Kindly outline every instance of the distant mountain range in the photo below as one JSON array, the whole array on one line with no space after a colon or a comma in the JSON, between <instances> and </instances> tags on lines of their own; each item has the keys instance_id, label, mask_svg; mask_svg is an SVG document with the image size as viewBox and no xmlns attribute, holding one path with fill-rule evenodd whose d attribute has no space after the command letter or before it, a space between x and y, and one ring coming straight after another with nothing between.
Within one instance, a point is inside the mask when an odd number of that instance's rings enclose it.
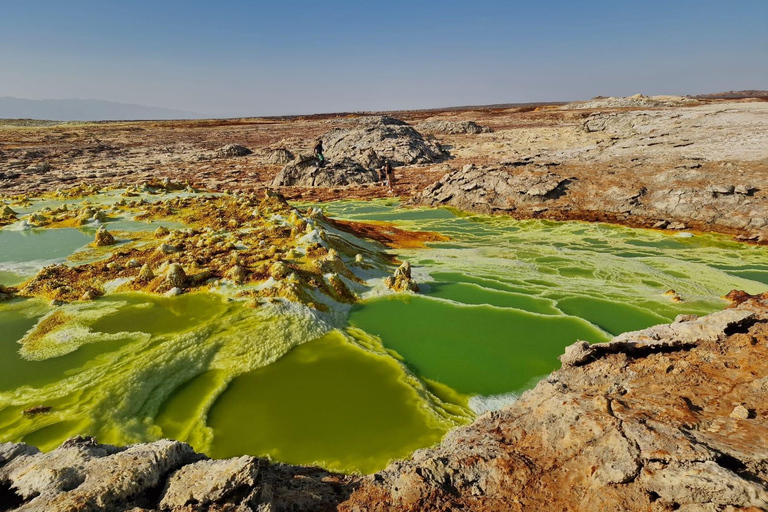
<instances>
[{"instance_id":1,"label":"distant mountain range","mask_svg":"<svg viewBox=\"0 0 768 512\"><path fill-rule=\"evenodd\" d=\"M56 100L34 100L11 97L0 97L0 119L26 119L68 121L134 120L193 119L198 119L210 117L199 113L156 107L97 100L64 99Z\"/></svg>"}]
</instances>

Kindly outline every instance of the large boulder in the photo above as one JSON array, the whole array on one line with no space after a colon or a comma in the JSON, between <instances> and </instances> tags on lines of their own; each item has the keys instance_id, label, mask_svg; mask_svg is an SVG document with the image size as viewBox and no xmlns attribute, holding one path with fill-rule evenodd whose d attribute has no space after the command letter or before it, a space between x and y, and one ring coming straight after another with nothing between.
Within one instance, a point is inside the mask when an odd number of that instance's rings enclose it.
<instances>
[{"instance_id":1,"label":"large boulder","mask_svg":"<svg viewBox=\"0 0 768 512\"><path fill-rule=\"evenodd\" d=\"M313 157L299 157L292 163L283 168L275 177L271 183L271 187L288 186L317 187L332 187L373 183L378 182L378 172L374 169L368 168L348 158L320 167L317 160Z\"/></svg>"},{"instance_id":2,"label":"large boulder","mask_svg":"<svg viewBox=\"0 0 768 512\"><path fill-rule=\"evenodd\" d=\"M388 160L394 165L403 165L433 163L444 159L448 156L435 141L427 140L415 129L403 121L387 116L367 116L359 119L357 123L348 128L338 128L330 131L322 136L326 158L332 162L348 158L367 167L366 162L376 166L382 165L384 159Z\"/></svg>"},{"instance_id":3,"label":"large boulder","mask_svg":"<svg viewBox=\"0 0 768 512\"><path fill-rule=\"evenodd\" d=\"M440 161L448 156L435 141L426 140L419 132L405 122L386 116L367 116L355 120L349 128L337 128L328 132L321 137L324 147L325 165L321 167L319 162L314 156L300 155L292 162L284 167L272 181L271 186L332 187L375 183L379 181L378 170L388 161L395 165L423 164Z\"/></svg>"}]
</instances>

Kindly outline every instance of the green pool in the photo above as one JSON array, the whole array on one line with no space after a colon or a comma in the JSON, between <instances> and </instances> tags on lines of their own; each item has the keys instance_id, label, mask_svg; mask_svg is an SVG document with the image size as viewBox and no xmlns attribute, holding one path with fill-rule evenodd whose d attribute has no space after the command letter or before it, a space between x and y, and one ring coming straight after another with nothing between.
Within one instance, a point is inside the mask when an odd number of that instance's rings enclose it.
<instances>
[{"instance_id":1,"label":"green pool","mask_svg":"<svg viewBox=\"0 0 768 512\"><path fill-rule=\"evenodd\" d=\"M455 212L445 209L404 209L390 201L329 203L322 206L330 216L348 219L390 221L405 229L437 231L451 238L424 249L390 250L411 262L421 294L392 294L383 286L383 274L370 272L361 303L321 315L303 306L270 305L256 309L218 293L194 293L173 298L134 294L110 294L94 302L55 307L36 299L0 303L0 441L25 441L49 450L73 434L95 435L102 442L122 444L169 437L185 441L214 457L257 454L290 463L318 464L340 471L374 472L397 458L438 442L448 429L469 421L478 412L504 405L559 366L557 356L574 340L605 341L617 334L669 321L681 313L707 314L726 305L720 297L735 287L753 293L766 290L767 249L738 244L723 236L700 234L691 237L598 224L523 221ZM66 229L17 232L0 229L0 284L14 285L45 262L62 260L92 240L90 231ZM65 320L49 333L36 332L36 326L55 316ZM51 406L50 413L29 416L21 412L35 405ZM674 303L666 291L674 290L684 301Z\"/></svg>"}]
</instances>

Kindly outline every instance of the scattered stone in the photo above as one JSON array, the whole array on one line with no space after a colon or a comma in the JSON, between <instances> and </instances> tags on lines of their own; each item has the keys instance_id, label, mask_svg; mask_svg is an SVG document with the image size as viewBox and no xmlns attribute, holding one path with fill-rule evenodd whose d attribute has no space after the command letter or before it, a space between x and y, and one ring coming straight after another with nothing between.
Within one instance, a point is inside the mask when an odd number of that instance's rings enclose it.
<instances>
[{"instance_id":1,"label":"scattered stone","mask_svg":"<svg viewBox=\"0 0 768 512\"><path fill-rule=\"evenodd\" d=\"M670 222L666 227L666 229L671 230L681 230L686 229L686 224L680 221L673 221L675 222Z\"/></svg>"},{"instance_id":2,"label":"scattered stone","mask_svg":"<svg viewBox=\"0 0 768 512\"><path fill-rule=\"evenodd\" d=\"M157 238L163 238L169 235L171 231L167 228L163 226L159 226L155 231L154 233L154 237Z\"/></svg>"},{"instance_id":3,"label":"scattered stone","mask_svg":"<svg viewBox=\"0 0 768 512\"><path fill-rule=\"evenodd\" d=\"M177 247L173 245L165 243L161 243L157 248L156 250L161 253L164 254L170 254L174 253L178 251Z\"/></svg>"},{"instance_id":4,"label":"scattered stone","mask_svg":"<svg viewBox=\"0 0 768 512\"><path fill-rule=\"evenodd\" d=\"M243 146L236 144L230 144L220 148L216 152L217 156L221 158L234 157L238 157L250 155L252 152L251 150Z\"/></svg>"},{"instance_id":5,"label":"scattered stone","mask_svg":"<svg viewBox=\"0 0 768 512\"><path fill-rule=\"evenodd\" d=\"M248 274L246 270L240 266L236 265L229 270L227 274L230 279L236 283L243 283L247 278Z\"/></svg>"},{"instance_id":6,"label":"scattered stone","mask_svg":"<svg viewBox=\"0 0 768 512\"><path fill-rule=\"evenodd\" d=\"M726 185L718 184L716 185L712 185L706 189L714 195L730 195L734 193L735 189L734 185Z\"/></svg>"},{"instance_id":7,"label":"scattered stone","mask_svg":"<svg viewBox=\"0 0 768 512\"><path fill-rule=\"evenodd\" d=\"M142 266L138 259L132 258L125 265L129 268L138 268Z\"/></svg>"},{"instance_id":8,"label":"scattered stone","mask_svg":"<svg viewBox=\"0 0 768 512\"><path fill-rule=\"evenodd\" d=\"M754 417L750 410L743 405L737 405L730 414L730 418L745 420Z\"/></svg>"},{"instance_id":9,"label":"scattered stone","mask_svg":"<svg viewBox=\"0 0 768 512\"><path fill-rule=\"evenodd\" d=\"M758 190L756 187L754 187L743 185L737 185L739 186L735 186L734 191L736 194L744 195L748 196L753 194L754 192Z\"/></svg>"},{"instance_id":10,"label":"scattered stone","mask_svg":"<svg viewBox=\"0 0 768 512\"><path fill-rule=\"evenodd\" d=\"M183 294L184 292L183 288L177 287L173 287L164 294L165 296L170 297L175 297Z\"/></svg>"},{"instance_id":11,"label":"scattered stone","mask_svg":"<svg viewBox=\"0 0 768 512\"><path fill-rule=\"evenodd\" d=\"M93 289L88 289L80 298L80 300L85 301L90 301L94 300L100 296L99 292Z\"/></svg>"}]
</instances>

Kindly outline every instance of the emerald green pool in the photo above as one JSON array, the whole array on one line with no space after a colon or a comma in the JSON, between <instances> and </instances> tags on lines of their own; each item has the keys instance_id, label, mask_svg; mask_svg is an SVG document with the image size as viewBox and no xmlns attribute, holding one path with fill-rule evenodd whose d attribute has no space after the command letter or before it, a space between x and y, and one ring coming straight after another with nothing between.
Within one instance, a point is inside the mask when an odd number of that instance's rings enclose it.
<instances>
[{"instance_id":1,"label":"emerald green pool","mask_svg":"<svg viewBox=\"0 0 768 512\"><path fill-rule=\"evenodd\" d=\"M451 238L423 249L389 250L411 263L421 294L391 294L383 285L384 272L369 271L361 303L326 314L302 306L249 308L244 302L213 293L194 293L172 298L133 294L110 294L94 302L54 307L36 299L0 302L0 441L25 441L49 450L74 434L95 435L102 442L123 444L167 437L183 440L214 457L255 454L290 463L317 464L340 471L374 472L391 460L438 442L448 429L469 421L476 412L505 404L560 365L556 357L575 340L605 341L617 334L669 321L684 313L707 314L726 305L721 296L735 288L754 293L765 291L768 280L768 249L733 242L724 236L700 234L685 238L670 233L574 222L522 221L435 209L403 209L390 201L333 203L321 205L331 217L394 222L403 229L436 231ZM0 230L0 285L19 282L43 261L61 261L93 239L87 230L62 229L19 232ZM40 321L58 314L67 321L48 334L33 335ZM52 406L51 412L30 417L20 412L35 405ZM673 302L666 291L674 290L684 302Z\"/></svg>"}]
</instances>

